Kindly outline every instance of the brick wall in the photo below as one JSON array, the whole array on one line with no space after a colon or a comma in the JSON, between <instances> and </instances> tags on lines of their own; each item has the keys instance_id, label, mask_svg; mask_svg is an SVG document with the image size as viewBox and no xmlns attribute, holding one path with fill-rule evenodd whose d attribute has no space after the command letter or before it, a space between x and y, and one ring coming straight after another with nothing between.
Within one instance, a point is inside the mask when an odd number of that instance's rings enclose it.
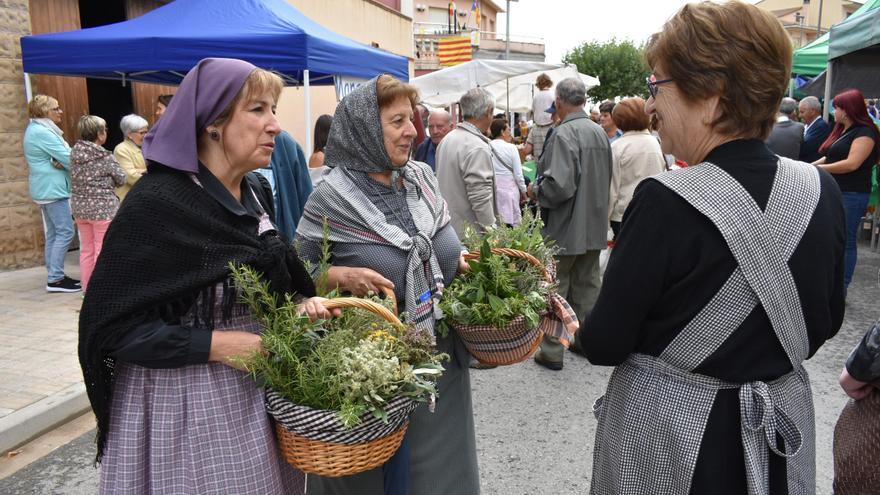
<instances>
[{"instance_id":1,"label":"brick wall","mask_svg":"<svg viewBox=\"0 0 880 495\"><path fill-rule=\"evenodd\" d=\"M30 33L30 23L28 7L28 0L2 0L0 4L0 269L18 268L43 264L43 238L41 218L38 207L31 201L28 193L27 168L22 149L22 135L27 122L26 102L19 38Z\"/></svg>"}]
</instances>

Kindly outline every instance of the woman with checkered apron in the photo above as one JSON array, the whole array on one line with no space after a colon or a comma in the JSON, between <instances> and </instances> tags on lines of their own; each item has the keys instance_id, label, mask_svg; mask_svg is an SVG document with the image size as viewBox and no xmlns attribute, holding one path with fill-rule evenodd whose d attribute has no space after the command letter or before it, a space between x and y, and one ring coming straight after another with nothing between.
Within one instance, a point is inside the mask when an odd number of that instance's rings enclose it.
<instances>
[{"instance_id":1,"label":"woman with checkered apron","mask_svg":"<svg viewBox=\"0 0 880 495\"><path fill-rule=\"evenodd\" d=\"M773 155L764 144L788 84L792 51L786 32L773 15L743 2L715 3L686 4L648 43L646 56L653 73L648 82L650 97L646 107L660 134L663 149L693 166L643 180L626 211L598 301L576 336L593 364L615 366L605 394L593 407L598 420L592 472L591 494L815 494L815 448L813 407L809 379L802 363L839 330L844 312L843 283L844 216L838 187L830 175L812 166Z\"/></svg>"},{"instance_id":2,"label":"woman with checkered apron","mask_svg":"<svg viewBox=\"0 0 880 495\"><path fill-rule=\"evenodd\" d=\"M204 59L188 73L162 119L145 138L144 149L149 171L132 189L110 227L81 311L79 352L88 394L98 421L97 459L101 464L100 494L210 494L275 495L304 493L304 477L281 457L265 405L264 392L247 372L235 368L235 357L260 350L262 328L242 303L229 276L229 264L248 264L263 274L275 294L315 295L311 279L288 241L272 225L274 210L271 189L252 171L269 163L273 140L280 130L273 111L283 84L279 76L237 59ZM318 298L310 298L301 304L312 319L331 316Z\"/></svg>"}]
</instances>

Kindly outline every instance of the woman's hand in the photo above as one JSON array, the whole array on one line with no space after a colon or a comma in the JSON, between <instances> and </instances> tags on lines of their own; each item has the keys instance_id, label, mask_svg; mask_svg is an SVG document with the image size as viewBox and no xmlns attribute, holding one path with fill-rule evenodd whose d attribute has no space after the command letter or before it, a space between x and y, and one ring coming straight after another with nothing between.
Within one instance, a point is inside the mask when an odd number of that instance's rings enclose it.
<instances>
[{"instance_id":1,"label":"woman's hand","mask_svg":"<svg viewBox=\"0 0 880 495\"><path fill-rule=\"evenodd\" d=\"M232 358L239 357L245 357L255 352L262 352L262 341L261 336L253 333L242 331L213 331L211 344L209 354L209 361L217 362L221 362L231 367L239 369L244 369Z\"/></svg>"},{"instance_id":2,"label":"woman's hand","mask_svg":"<svg viewBox=\"0 0 880 495\"><path fill-rule=\"evenodd\" d=\"M394 284L374 270L368 268L356 267L339 267L333 266L328 271L328 282L331 287L336 286L358 297L366 295L371 292L378 294L382 292L382 288L394 289Z\"/></svg>"},{"instance_id":3,"label":"woman's hand","mask_svg":"<svg viewBox=\"0 0 880 495\"><path fill-rule=\"evenodd\" d=\"M308 299L299 305L299 314L306 313L311 321L313 321L320 319L328 319L332 317L336 317L341 315L341 310L338 308L328 309L323 305L327 300L326 298L318 297L313 297Z\"/></svg>"},{"instance_id":4,"label":"woman's hand","mask_svg":"<svg viewBox=\"0 0 880 495\"><path fill-rule=\"evenodd\" d=\"M464 256L467 252L462 252L460 255L457 273L462 274L470 271L470 266Z\"/></svg>"},{"instance_id":5,"label":"woman's hand","mask_svg":"<svg viewBox=\"0 0 880 495\"><path fill-rule=\"evenodd\" d=\"M860 400L868 396L873 390L873 386L869 383L859 381L850 376L845 366L839 378L839 383L848 396L856 400Z\"/></svg>"}]
</instances>

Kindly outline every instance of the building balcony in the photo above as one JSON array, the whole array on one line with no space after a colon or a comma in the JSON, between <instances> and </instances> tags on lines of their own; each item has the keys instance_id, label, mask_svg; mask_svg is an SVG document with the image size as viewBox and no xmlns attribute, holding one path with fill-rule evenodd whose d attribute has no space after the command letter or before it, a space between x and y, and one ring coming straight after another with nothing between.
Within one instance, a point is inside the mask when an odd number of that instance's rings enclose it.
<instances>
[{"instance_id":1,"label":"building balcony","mask_svg":"<svg viewBox=\"0 0 880 495\"><path fill-rule=\"evenodd\" d=\"M439 40L446 37L455 36L470 37L472 41L473 59L505 59L507 40L503 33L480 31L478 37L475 30L467 30L456 32L451 32L448 25L431 23L414 23L414 54L415 58L414 69L418 75L440 69L438 56ZM545 61L545 47L543 38L510 34L510 60Z\"/></svg>"}]
</instances>

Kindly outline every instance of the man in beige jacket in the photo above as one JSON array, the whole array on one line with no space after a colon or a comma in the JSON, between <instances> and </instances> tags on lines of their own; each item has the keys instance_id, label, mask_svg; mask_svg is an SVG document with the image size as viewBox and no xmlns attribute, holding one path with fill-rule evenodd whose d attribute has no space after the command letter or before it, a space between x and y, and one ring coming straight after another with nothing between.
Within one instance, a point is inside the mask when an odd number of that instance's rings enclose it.
<instances>
[{"instance_id":1,"label":"man in beige jacket","mask_svg":"<svg viewBox=\"0 0 880 495\"><path fill-rule=\"evenodd\" d=\"M495 196L494 171L489 141L485 135L492 121L494 102L492 95L483 89L477 88L469 91L462 96L459 103L464 122L460 123L442 139L436 152L436 173L440 190L449 207L452 225L459 237L463 237L465 228L469 225L480 230L495 223L497 215Z\"/></svg>"}]
</instances>

